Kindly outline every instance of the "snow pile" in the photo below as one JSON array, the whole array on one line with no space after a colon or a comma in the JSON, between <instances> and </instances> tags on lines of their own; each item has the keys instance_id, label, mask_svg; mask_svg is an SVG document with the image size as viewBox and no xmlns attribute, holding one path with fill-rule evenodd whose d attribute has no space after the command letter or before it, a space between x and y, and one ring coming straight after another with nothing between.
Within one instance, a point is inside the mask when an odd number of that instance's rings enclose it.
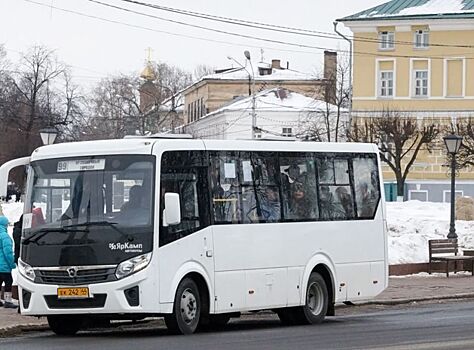
<instances>
[{"instance_id":1,"label":"snow pile","mask_svg":"<svg viewBox=\"0 0 474 350\"><path fill-rule=\"evenodd\" d=\"M22 215L24 203L20 202L13 202L6 204L2 204L2 207L4 215L8 218L11 227L16 221L18 221L21 215Z\"/></svg>"},{"instance_id":2,"label":"snow pile","mask_svg":"<svg viewBox=\"0 0 474 350\"><path fill-rule=\"evenodd\" d=\"M414 201L407 202L393 202L387 203L387 218L389 234L388 242L389 260L389 264L396 264L428 262L428 240L433 239L445 239L449 231L450 213L450 203L437 203ZM465 248L474 248L474 222L470 221L462 221L458 220L456 223L456 230L460 247Z\"/></svg>"},{"instance_id":3,"label":"snow pile","mask_svg":"<svg viewBox=\"0 0 474 350\"><path fill-rule=\"evenodd\" d=\"M428 262L428 240L433 239L445 239L449 231L450 211L450 203L437 203L414 201L407 202L390 202L386 203L387 211L388 233L388 251L390 264L399 264ZM474 221L462 221L458 220L456 223L456 232L458 236L459 244L461 248L474 248ZM4 214L9 220L11 225L20 218L23 208L23 203L9 203L3 205ZM12 225L9 230L11 234Z\"/></svg>"}]
</instances>

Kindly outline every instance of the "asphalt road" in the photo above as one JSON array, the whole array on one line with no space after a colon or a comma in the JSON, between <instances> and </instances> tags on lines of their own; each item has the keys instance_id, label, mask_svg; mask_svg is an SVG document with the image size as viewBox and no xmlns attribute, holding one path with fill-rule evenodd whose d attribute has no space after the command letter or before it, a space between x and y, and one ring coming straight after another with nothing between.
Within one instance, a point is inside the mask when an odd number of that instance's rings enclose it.
<instances>
[{"instance_id":1,"label":"asphalt road","mask_svg":"<svg viewBox=\"0 0 474 350\"><path fill-rule=\"evenodd\" d=\"M38 333L21 337L0 340L0 350L68 350L72 349L109 350L131 350L184 349L189 350L208 349L293 349L297 350L312 349L381 349L388 350L411 349L421 350L452 349L474 349L474 301L459 301L440 304L409 305L389 308L380 310L375 307L348 309L342 311L343 315L329 318L322 325L284 327L279 325L278 319L272 315L266 314L248 317L231 323L223 331L196 334L191 336L170 336L164 327L150 329L149 325L142 325L117 329L81 332L75 337L58 337L49 332Z\"/></svg>"}]
</instances>

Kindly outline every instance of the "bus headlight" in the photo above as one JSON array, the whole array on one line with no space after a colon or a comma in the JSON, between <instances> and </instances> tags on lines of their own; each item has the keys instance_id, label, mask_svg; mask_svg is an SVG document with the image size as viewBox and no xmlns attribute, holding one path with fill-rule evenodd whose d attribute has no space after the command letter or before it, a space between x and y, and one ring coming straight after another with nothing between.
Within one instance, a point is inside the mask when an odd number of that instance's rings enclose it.
<instances>
[{"instance_id":1,"label":"bus headlight","mask_svg":"<svg viewBox=\"0 0 474 350\"><path fill-rule=\"evenodd\" d=\"M33 268L28 264L20 260L18 260L18 267L19 273L29 280L34 281L35 277L35 273Z\"/></svg>"},{"instance_id":2,"label":"bus headlight","mask_svg":"<svg viewBox=\"0 0 474 350\"><path fill-rule=\"evenodd\" d=\"M152 253L146 253L148 254L141 255L122 262L118 266L115 273L117 279L120 279L130 275L139 271L146 267L149 263L151 259Z\"/></svg>"}]
</instances>

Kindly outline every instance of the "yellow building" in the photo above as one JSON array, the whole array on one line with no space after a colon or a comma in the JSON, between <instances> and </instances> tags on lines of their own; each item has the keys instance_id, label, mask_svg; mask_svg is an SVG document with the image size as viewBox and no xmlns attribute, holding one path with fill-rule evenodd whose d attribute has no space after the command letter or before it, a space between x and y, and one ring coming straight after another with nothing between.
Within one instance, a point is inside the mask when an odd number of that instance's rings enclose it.
<instances>
[{"instance_id":1,"label":"yellow building","mask_svg":"<svg viewBox=\"0 0 474 350\"><path fill-rule=\"evenodd\" d=\"M458 0L394 0L338 20L351 29L353 33L353 115L356 119L380 115L383 110L401 111L405 115L425 121L429 120L447 125L460 119L474 116L474 1ZM405 199L416 199L434 201L449 201L448 169L443 165L447 162L443 142L439 142L432 153L424 152L420 154L410 173L405 192ZM474 174L467 170L460 173L456 190L457 194L474 196ZM394 179L393 173L387 170L385 176L387 180Z\"/></svg>"}]
</instances>

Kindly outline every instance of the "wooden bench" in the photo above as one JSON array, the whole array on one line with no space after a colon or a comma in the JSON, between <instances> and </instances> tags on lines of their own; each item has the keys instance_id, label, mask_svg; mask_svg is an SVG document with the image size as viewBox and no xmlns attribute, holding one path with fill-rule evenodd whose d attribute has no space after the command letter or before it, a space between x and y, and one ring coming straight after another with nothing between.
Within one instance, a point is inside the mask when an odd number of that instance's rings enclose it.
<instances>
[{"instance_id":1,"label":"wooden bench","mask_svg":"<svg viewBox=\"0 0 474 350\"><path fill-rule=\"evenodd\" d=\"M460 261L464 262L467 261L471 262L470 266L471 270L471 274L474 275L474 263L472 263L474 260L474 256L470 256L458 255L458 244L457 239L440 239L436 240L429 240L429 275L432 271L431 264L433 262L446 262L446 276L449 277L449 263L453 260L455 264L455 268L454 272L456 273L458 269L457 262ZM465 266L462 267L465 269Z\"/></svg>"}]
</instances>

